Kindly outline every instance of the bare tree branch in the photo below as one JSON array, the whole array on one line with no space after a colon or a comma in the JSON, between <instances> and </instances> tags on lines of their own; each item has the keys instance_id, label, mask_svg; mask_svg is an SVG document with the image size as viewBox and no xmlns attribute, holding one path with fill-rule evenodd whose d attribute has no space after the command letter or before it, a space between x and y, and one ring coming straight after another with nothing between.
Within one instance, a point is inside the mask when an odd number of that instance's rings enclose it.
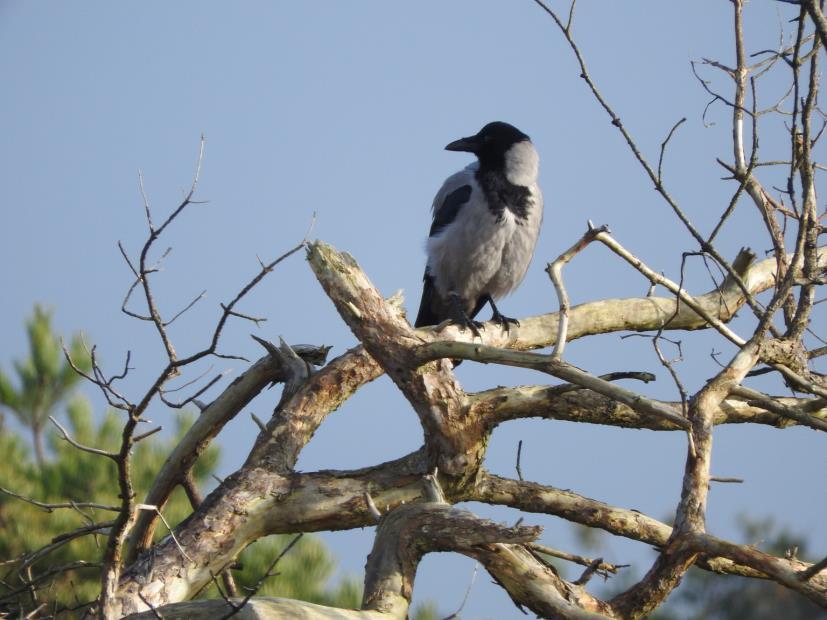
<instances>
[{"instance_id":1,"label":"bare tree branch","mask_svg":"<svg viewBox=\"0 0 827 620\"><path fill-rule=\"evenodd\" d=\"M558 333L552 354L552 359L561 361L567 338L569 314L569 299L562 280L562 268L578 253L597 238L598 233L608 232L608 227L604 226L595 229L589 221L587 232L574 245L552 262L548 264L546 270L556 290L559 302L559 313Z\"/></svg>"}]
</instances>

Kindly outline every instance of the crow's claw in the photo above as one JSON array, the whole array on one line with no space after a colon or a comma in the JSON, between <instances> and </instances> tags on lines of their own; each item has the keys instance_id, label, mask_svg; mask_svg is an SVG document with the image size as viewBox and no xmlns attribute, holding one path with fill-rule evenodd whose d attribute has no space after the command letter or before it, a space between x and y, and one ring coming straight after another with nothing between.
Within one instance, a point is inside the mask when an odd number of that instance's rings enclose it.
<instances>
[{"instance_id":1,"label":"crow's claw","mask_svg":"<svg viewBox=\"0 0 827 620\"><path fill-rule=\"evenodd\" d=\"M466 328L470 329L476 338L481 338L480 330L484 329L483 324L470 318L464 307L462 300L456 293L450 293L449 298L453 311L453 317L452 322L458 326L461 331L465 331Z\"/></svg>"},{"instance_id":2,"label":"crow's claw","mask_svg":"<svg viewBox=\"0 0 827 620\"><path fill-rule=\"evenodd\" d=\"M454 321L462 332L467 328L474 334L474 336L481 339L481 335L480 330L484 330L484 326L483 323L470 319L466 316L462 317L464 318Z\"/></svg>"},{"instance_id":3,"label":"crow's claw","mask_svg":"<svg viewBox=\"0 0 827 620\"><path fill-rule=\"evenodd\" d=\"M493 315L491 321L500 324L501 328L508 334L510 330L510 325L520 326L520 322L516 319L502 315L499 311L495 311Z\"/></svg>"}]
</instances>

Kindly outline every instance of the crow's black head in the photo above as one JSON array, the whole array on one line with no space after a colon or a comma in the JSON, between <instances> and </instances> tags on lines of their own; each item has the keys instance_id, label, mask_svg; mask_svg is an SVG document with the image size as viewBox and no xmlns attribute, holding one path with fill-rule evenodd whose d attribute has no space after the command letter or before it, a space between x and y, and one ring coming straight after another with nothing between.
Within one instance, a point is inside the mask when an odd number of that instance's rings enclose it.
<instances>
[{"instance_id":1,"label":"crow's black head","mask_svg":"<svg viewBox=\"0 0 827 620\"><path fill-rule=\"evenodd\" d=\"M447 145L445 150L468 152L474 153L478 158L482 166L493 167L502 167L504 162L506 152L516 143L530 141L529 137L515 127L505 122L496 121L486 124L476 135L459 139Z\"/></svg>"}]
</instances>

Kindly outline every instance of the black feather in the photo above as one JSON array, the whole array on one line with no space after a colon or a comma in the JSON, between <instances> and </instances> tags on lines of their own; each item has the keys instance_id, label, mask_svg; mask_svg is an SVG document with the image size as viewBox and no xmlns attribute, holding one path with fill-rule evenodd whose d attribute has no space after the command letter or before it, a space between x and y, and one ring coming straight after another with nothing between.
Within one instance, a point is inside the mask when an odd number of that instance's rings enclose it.
<instances>
[{"instance_id":1,"label":"black feather","mask_svg":"<svg viewBox=\"0 0 827 620\"><path fill-rule=\"evenodd\" d=\"M452 309L447 300L442 299L435 286L433 278L426 268L423 278L423 291L419 309L414 326L419 327L436 325L449 318L454 318ZM472 192L471 185L465 184L447 195L440 206L435 211L429 237L433 237L455 220L463 206L468 203ZM475 317L485 304L486 298L482 297L477 301L469 318Z\"/></svg>"},{"instance_id":2,"label":"black feather","mask_svg":"<svg viewBox=\"0 0 827 620\"><path fill-rule=\"evenodd\" d=\"M448 317L440 317L439 314L442 304L433 282L433 278L428 273L427 268L423 278L423 292L421 298L420 306L415 323L415 327L421 327L425 326L436 325Z\"/></svg>"},{"instance_id":3,"label":"black feather","mask_svg":"<svg viewBox=\"0 0 827 620\"><path fill-rule=\"evenodd\" d=\"M477 301L472 311L468 316L471 319L475 318L489 300L490 299L488 295L482 295Z\"/></svg>"},{"instance_id":4,"label":"black feather","mask_svg":"<svg viewBox=\"0 0 827 620\"><path fill-rule=\"evenodd\" d=\"M437 325L446 319L452 318L451 309L447 301L442 299L434 284L434 280L426 269L423 277L422 298L419 304L419 311L416 316L414 327L424 327L428 325ZM437 234L457 218L461 209L471 197L471 185L463 185L447 195L438 208L434 210L434 220L431 226L431 230L428 236L432 237Z\"/></svg>"},{"instance_id":5,"label":"black feather","mask_svg":"<svg viewBox=\"0 0 827 620\"><path fill-rule=\"evenodd\" d=\"M433 237L455 220L461 209L469 200L472 190L471 185L464 185L447 195L442 204L435 211L432 225L429 233L429 237Z\"/></svg>"},{"instance_id":6,"label":"black feather","mask_svg":"<svg viewBox=\"0 0 827 620\"><path fill-rule=\"evenodd\" d=\"M414 326L418 328L421 327L437 325L448 318L452 318L450 305L441 298L434 284L433 279L426 269L423 279L423 291L419 309ZM482 308L487 301L487 297L482 297L477 303L472 316L476 315ZM454 367L460 366L462 360L452 360Z\"/></svg>"},{"instance_id":7,"label":"black feather","mask_svg":"<svg viewBox=\"0 0 827 620\"><path fill-rule=\"evenodd\" d=\"M426 268L423 278L424 285L419 309L415 323L415 327L436 325L452 316L450 307L441 297L437 291L432 277ZM441 205L435 209L433 222L428 236L433 237L455 220L461 209L469 201L472 190L471 185L463 185L446 196Z\"/></svg>"},{"instance_id":8,"label":"black feather","mask_svg":"<svg viewBox=\"0 0 827 620\"><path fill-rule=\"evenodd\" d=\"M519 223L526 220L530 207L531 190L527 187L514 184L509 181L502 170L494 170L481 167L476 173L476 177L484 194L490 211L500 220L506 208L512 212Z\"/></svg>"}]
</instances>

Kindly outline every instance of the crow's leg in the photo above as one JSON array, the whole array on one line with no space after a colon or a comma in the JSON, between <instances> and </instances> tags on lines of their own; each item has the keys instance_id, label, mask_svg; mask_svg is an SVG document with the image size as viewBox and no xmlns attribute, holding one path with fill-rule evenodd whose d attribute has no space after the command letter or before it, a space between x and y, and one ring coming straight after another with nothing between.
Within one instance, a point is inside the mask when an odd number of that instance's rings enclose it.
<instances>
[{"instance_id":1,"label":"crow's leg","mask_svg":"<svg viewBox=\"0 0 827 620\"><path fill-rule=\"evenodd\" d=\"M468 317L463 305L462 300L458 294L451 292L448 296L453 314L452 321L459 326L463 332L467 327L476 337L481 338L480 331L483 327L482 323L475 321Z\"/></svg>"},{"instance_id":2,"label":"crow's leg","mask_svg":"<svg viewBox=\"0 0 827 620\"><path fill-rule=\"evenodd\" d=\"M485 302L489 303L493 311L492 320L494 322L499 323L504 331L509 332L511 323L519 327L520 324L518 320L504 315L497 308L492 297L488 293L484 297Z\"/></svg>"}]
</instances>

